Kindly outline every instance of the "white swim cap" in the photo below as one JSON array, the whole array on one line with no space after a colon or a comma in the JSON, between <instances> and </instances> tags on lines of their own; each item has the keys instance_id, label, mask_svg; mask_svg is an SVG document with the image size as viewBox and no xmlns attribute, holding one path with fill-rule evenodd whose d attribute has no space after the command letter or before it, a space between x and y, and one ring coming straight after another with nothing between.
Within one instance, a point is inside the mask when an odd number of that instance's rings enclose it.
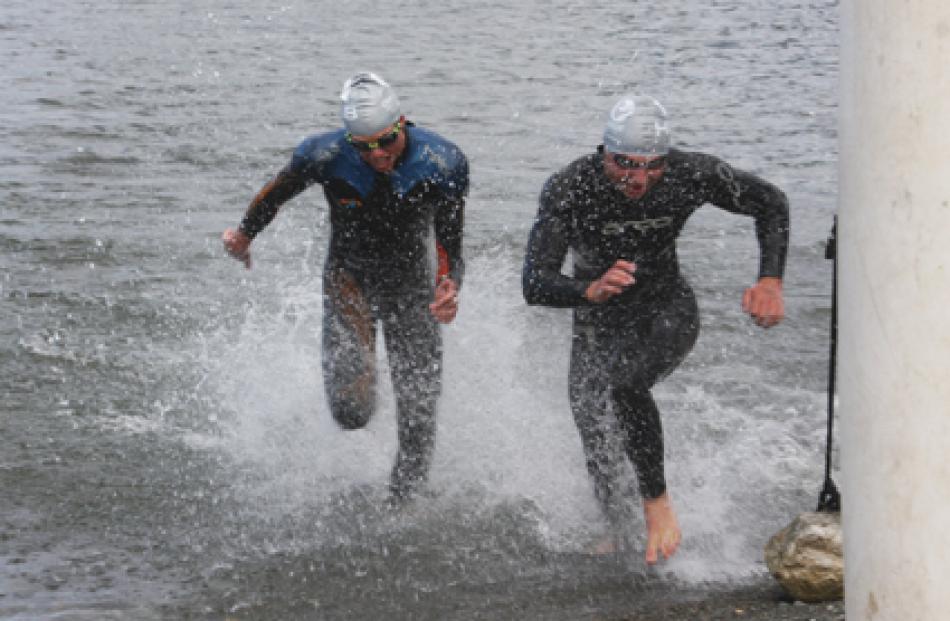
<instances>
[{"instance_id":1,"label":"white swim cap","mask_svg":"<svg viewBox=\"0 0 950 621\"><path fill-rule=\"evenodd\" d=\"M400 117L399 100L391 86L377 75L371 72L359 72L345 82L341 92L341 115L345 127L352 135L367 136L375 134L393 125Z\"/></svg>"},{"instance_id":2,"label":"white swim cap","mask_svg":"<svg viewBox=\"0 0 950 621\"><path fill-rule=\"evenodd\" d=\"M608 152L639 156L664 155L670 150L670 133L667 123L667 113L661 104L653 97L629 94L622 97L611 109L604 133L604 146Z\"/></svg>"}]
</instances>

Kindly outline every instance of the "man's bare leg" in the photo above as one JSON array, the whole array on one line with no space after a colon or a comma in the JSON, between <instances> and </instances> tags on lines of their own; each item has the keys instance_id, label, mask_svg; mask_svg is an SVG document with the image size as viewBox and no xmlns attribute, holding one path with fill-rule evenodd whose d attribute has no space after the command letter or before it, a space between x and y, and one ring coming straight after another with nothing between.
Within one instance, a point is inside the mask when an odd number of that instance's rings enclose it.
<instances>
[{"instance_id":1,"label":"man's bare leg","mask_svg":"<svg viewBox=\"0 0 950 621\"><path fill-rule=\"evenodd\" d=\"M681 540L681 531L667 491L660 496L652 499L643 499L644 514L647 530L647 543L645 557L646 563L651 565L657 562L661 553L666 560L675 553Z\"/></svg>"}]
</instances>

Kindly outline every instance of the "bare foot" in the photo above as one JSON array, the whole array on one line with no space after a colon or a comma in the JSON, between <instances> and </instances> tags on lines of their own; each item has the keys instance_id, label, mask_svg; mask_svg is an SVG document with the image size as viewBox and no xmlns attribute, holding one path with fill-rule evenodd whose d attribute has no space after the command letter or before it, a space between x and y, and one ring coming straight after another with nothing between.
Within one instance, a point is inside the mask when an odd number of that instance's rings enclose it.
<instances>
[{"instance_id":1,"label":"bare foot","mask_svg":"<svg viewBox=\"0 0 950 621\"><path fill-rule=\"evenodd\" d=\"M647 543L645 557L646 563L651 565L656 563L659 559L659 554L662 554L664 559L668 559L675 553L681 540L681 531L668 494L666 491L657 498L643 500L644 513L647 529Z\"/></svg>"}]
</instances>

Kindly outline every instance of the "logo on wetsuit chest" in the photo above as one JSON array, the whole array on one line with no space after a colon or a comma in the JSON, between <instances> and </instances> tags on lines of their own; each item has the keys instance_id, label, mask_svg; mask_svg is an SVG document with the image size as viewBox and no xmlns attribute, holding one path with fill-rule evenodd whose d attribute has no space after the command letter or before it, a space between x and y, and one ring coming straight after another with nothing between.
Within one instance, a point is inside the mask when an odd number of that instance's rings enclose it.
<instances>
[{"instance_id":1,"label":"logo on wetsuit chest","mask_svg":"<svg viewBox=\"0 0 950 621\"><path fill-rule=\"evenodd\" d=\"M627 229L644 233L669 227L675 220L670 216L665 217L641 220L631 220L619 222L610 222L605 224L602 229L602 233L606 235L615 235L624 233Z\"/></svg>"},{"instance_id":2,"label":"logo on wetsuit chest","mask_svg":"<svg viewBox=\"0 0 950 621\"><path fill-rule=\"evenodd\" d=\"M357 208L362 207L363 203L359 198L342 198L338 200L341 207L348 208Z\"/></svg>"}]
</instances>

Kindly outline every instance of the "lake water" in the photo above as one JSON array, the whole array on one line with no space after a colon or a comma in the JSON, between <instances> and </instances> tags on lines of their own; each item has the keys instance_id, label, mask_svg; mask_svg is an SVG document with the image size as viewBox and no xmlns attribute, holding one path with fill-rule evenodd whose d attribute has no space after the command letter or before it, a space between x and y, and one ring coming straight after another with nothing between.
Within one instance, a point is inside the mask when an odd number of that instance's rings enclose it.
<instances>
[{"instance_id":1,"label":"lake water","mask_svg":"<svg viewBox=\"0 0 950 621\"><path fill-rule=\"evenodd\" d=\"M84 2L7 0L0 12L0 164L0 617L7 619L243 618L570 619L619 616L649 602L677 601L708 589L765 580L764 541L797 514L814 508L822 482L831 268L822 255L836 202L837 2L785 0L699 3L487 2L227 2ZM654 391L664 417L669 484L686 535L679 555L656 570L642 566L642 517L632 510L625 552L614 558L585 553L603 530L566 398L569 312L525 307L520 294L520 265L540 186L552 172L596 146L612 101L627 90L653 94L666 104L678 146L714 153L779 185L791 198L792 232L786 280L787 321L774 330L758 330L740 311L741 293L756 278L758 252L751 220L706 207L692 218L679 244L683 267L698 294L703 316L701 339L686 363ZM445 330L445 375L430 496L398 516L380 509L396 444L391 388L382 381L379 411L366 430L344 433L329 419L320 374L321 268L326 246L326 207L319 189L295 198L254 244L255 268L248 272L221 252L219 237L306 134L338 127L338 91L345 77L364 67L380 72L396 87L409 118L454 140L467 153L473 170L465 237L467 273L458 320Z\"/></svg>"}]
</instances>

